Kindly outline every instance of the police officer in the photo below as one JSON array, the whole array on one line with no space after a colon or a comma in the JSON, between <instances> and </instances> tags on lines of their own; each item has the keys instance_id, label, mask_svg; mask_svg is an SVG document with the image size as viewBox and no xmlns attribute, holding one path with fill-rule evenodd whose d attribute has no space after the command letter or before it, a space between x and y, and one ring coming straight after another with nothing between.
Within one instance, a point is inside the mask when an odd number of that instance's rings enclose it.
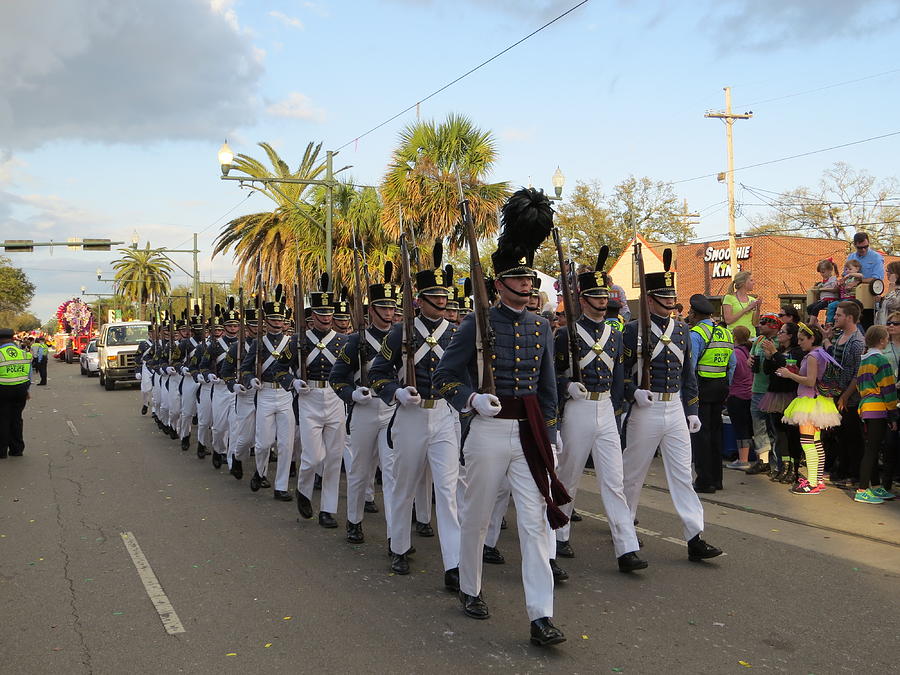
<instances>
[{"instance_id":1,"label":"police officer","mask_svg":"<svg viewBox=\"0 0 900 675\"><path fill-rule=\"evenodd\" d=\"M616 330L620 332L624 332L625 323L620 314L622 307L619 301L610 298L607 304L607 308L605 313L604 322L610 325Z\"/></svg>"},{"instance_id":2,"label":"police officer","mask_svg":"<svg viewBox=\"0 0 900 675\"><path fill-rule=\"evenodd\" d=\"M486 619L491 615L482 597L482 559L485 534L503 477L508 479L515 501L522 559L522 573L532 642L545 647L566 640L561 631L552 624L554 578L550 563L550 539L547 520L556 528L568 521L557 505L570 500L554 472L551 442L556 436L557 400L552 337L548 321L525 309L536 273L531 266L535 250L552 229L552 208L543 193L529 188L516 191L503 208L503 231L492 259L499 304L489 309L489 321L495 337L494 353L489 355L497 394L481 393L469 383L469 373L478 362L475 315L466 317L445 353L436 371L435 384L459 411L476 411L463 448L467 485L461 518L460 599L465 613L472 618Z\"/></svg>"},{"instance_id":3,"label":"police officer","mask_svg":"<svg viewBox=\"0 0 900 675\"><path fill-rule=\"evenodd\" d=\"M384 340L380 354L375 358L370 376L375 393L388 405L398 404L388 433L394 448L394 487L390 541L392 571L401 575L409 574L408 552L411 545L410 538L413 501L429 466L435 490L435 505L444 571L444 586L454 591L459 589L459 524L456 493L459 476L459 441L457 432L458 416L441 394L435 380L435 371L456 330L443 316L449 295L448 286L452 284L452 270L441 269L442 247L438 241L433 252L434 267L416 272L415 284L421 314L413 320L413 336L405 335L404 323L395 325ZM403 346L407 339L411 345L415 368L415 382L405 382L405 365L408 356ZM422 513L417 513L417 519L424 523ZM422 501L417 501L417 507L424 505Z\"/></svg>"},{"instance_id":4,"label":"police officer","mask_svg":"<svg viewBox=\"0 0 900 675\"><path fill-rule=\"evenodd\" d=\"M346 445L345 410L344 403L328 383L331 370L347 340L347 336L336 331L332 324L336 307L323 279L320 285L321 290L310 294L310 306L312 310L312 327L296 337L304 343L301 353L306 365L306 379L297 379L297 398L301 451L297 485L297 507L301 517L308 519L313 515L311 500L314 490L315 477L318 472L322 477L321 497L318 518L319 525L326 528L337 528L334 515L337 511L342 456Z\"/></svg>"},{"instance_id":5,"label":"police officer","mask_svg":"<svg viewBox=\"0 0 900 675\"><path fill-rule=\"evenodd\" d=\"M702 294L693 294L690 299L688 322L692 327L690 331L692 367L698 375L698 414L701 424L699 431L691 435L696 478L694 488L697 493L712 493L723 488L722 447L722 409L728 396L730 375L734 367L734 343L731 331L724 325L714 323L710 317L715 310L709 300Z\"/></svg>"},{"instance_id":6,"label":"police officer","mask_svg":"<svg viewBox=\"0 0 900 675\"><path fill-rule=\"evenodd\" d=\"M20 348L13 341L14 330L7 328L0 328L0 459L10 456L21 456L25 450L22 413L29 398L30 376L32 360L32 354Z\"/></svg>"},{"instance_id":7,"label":"police officer","mask_svg":"<svg viewBox=\"0 0 900 675\"><path fill-rule=\"evenodd\" d=\"M179 431L182 452L189 450L191 430L194 418L197 414L199 369L202 353L200 346L203 341L204 318L200 313L199 306L194 305L194 313L189 320L191 336L180 341L179 349L182 356L180 371L182 376L181 389L181 401L182 405Z\"/></svg>"},{"instance_id":8,"label":"police officer","mask_svg":"<svg viewBox=\"0 0 900 675\"><path fill-rule=\"evenodd\" d=\"M296 338L291 338L283 334L286 308L283 301L281 284L276 287L273 301L264 302L263 309L265 317L264 335L250 344L241 366L244 388L256 390L256 409L255 448L256 470L250 482L250 489L255 492L262 487L271 487L266 477L270 448L277 442L277 453L278 457L273 498L280 501L293 501L288 487L294 442L295 424L291 392L299 388L302 381L295 378L293 372L298 364ZM257 373L257 355L259 351L261 364Z\"/></svg>"},{"instance_id":9,"label":"police officer","mask_svg":"<svg viewBox=\"0 0 900 675\"><path fill-rule=\"evenodd\" d=\"M559 328L555 343L557 372L560 399L564 402L561 430L562 448L560 455L558 473L570 496L574 499L588 456L592 456L605 512L607 516L620 571L629 572L647 567L647 563L636 555L639 547L632 516L624 494L622 452L615 411L620 408L624 390L622 334L603 320L610 293L602 271L590 271L577 275L581 316L570 326ZM557 556L574 558L574 552L569 542L570 525L566 524L556 531ZM580 381L571 380L570 330L575 330ZM571 514L573 503L561 507L567 515Z\"/></svg>"},{"instance_id":10,"label":"police officer","mask_svg":"<svg viewBox=\"0 0 900 675\"><path fill-rule=\"evenodd\" d=\"M230 417L227 458L230 474L240 481L243 476L243 461L248 455L254 439L256 407L254 402L255 390L246 388L242 383L243 373L239 371L244 355L248 353L257 333L257 310L253 307L248 307L243 310L244 342L240 344L240 337L231 345L220 372L220 376L235 397L235 405Z\"/></svg>"},{"instance_id":11,"label":"police officer","mask_svg":"<svg viewBox=\"0 0 900 675\"><path fill-rule=\"evenodd\" d=\"M47 383L47 359L48 351L43 336L39 336L35 339L30 351L32 352L34 367L41 379L36 386L45 386Z\"/></svg>"},{"instance_id":12,"label":"police officer","mask_svg":"<svg viewBox=\"0 0 900 675\"><path fill-rule=\"evenodd\" d=\"M623 454L624 488L632 518L636 516L641 488L657 448L661 453L671 498L682 523L684 537L688 544L689 560L696 561L721 555L721 550L705 542L701 537L704 524L703 509L691 483L691 457L690 432L698 431L701 424L697 414L698 399L696 374L691 366L691 350L687 324L672 317L676 298L674 271L645 273L647 295L641 300L648 303L650 314L650 336L640 335L638 320L626 324L623 339L625 353L626 395L634 402L627 423L627 445ZM640 342L648 339L651 356L649 389L640 388L642 365Z\"/></svg>"},{"instance_id":13,"label":"police officer","mask_svg":"<svg viewBox=\"0 0 900 675\"><path fill-rule=\"evenodd\" d=\"M351 460L347 474L347 541L356 544L364 542L362 523L366 500L366 493L374 478L377 466L381 467L387 537L391 538L391 528L393 489L393 450L388 446L386 433L394 408L373 394L371 387L361 385L360 376L360 362L365 363L368 377L375 357L379 352L383 341L392 325L399 288L390 282L392 267L388 262L385 271L385 282L369 286L368 290L370 326L363 331L364 344L360 345L360 331L352 333L331 370L329 381L336 393L350 408L349 421Z\"/></svg>"}]
</instances>

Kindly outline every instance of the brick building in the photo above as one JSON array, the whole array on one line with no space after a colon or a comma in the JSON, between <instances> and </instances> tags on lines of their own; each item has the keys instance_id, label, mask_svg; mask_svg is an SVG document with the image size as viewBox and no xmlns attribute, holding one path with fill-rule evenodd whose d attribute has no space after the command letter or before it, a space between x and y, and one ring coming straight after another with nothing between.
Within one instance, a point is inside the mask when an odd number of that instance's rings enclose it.
<instances>
[{"instance_id":1,"label":"brick building","mask_svg":"<svg viewBox=\"0 0 900 675\"><path fill-rule=\"evenodd\" d=\"M841 270L844 262L851 249L850 243L842 240L778 235L761 235L736 239L739 269L754 272L754 295L763 298L763 312L775 312L785 296L797 303L804 302L807 290L822 277L816 272L816 265L821 260L831 257ZM648 272L662 270L662 250L667 247L672 248L679 301L685 305L692 294L701 293L713 298L720 298L729 292L731 278L729 244L727 239L686 245L656 243L643 240L645 267ZM637 275L633 269L633 250L630 245L610 270L616 282L623 287L629 300L636 300L639 295ZM900 258L884 255L885 264Z\"/></svg>"}]
</instances>

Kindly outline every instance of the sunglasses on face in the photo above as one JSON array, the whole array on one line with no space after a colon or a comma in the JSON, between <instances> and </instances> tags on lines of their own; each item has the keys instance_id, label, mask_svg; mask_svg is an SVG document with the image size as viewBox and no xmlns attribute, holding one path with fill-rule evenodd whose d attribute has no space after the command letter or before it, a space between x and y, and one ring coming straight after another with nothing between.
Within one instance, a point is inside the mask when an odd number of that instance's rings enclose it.
<instances>
[{"instance_id":1,"label":"sunglasses on face","mask_svg":"<svg viewBox=\"0 0 900 675\"><path fill-rule=\"evenodd\" d=\"M888 326L900 326L900 322L894 321L887 321L885 325Z\"/></svg>"},{"instance_id":2,"label":"sunglasses on face","mask_svg":"<svg viewBox=\"0 0 900 675\"><path fill-rule=\"evenodd\" d=\"M859 249L865 249L869 248L869 244L864 244L866 245L856 245L856 248Z\"/></svg>"}]
</instances>

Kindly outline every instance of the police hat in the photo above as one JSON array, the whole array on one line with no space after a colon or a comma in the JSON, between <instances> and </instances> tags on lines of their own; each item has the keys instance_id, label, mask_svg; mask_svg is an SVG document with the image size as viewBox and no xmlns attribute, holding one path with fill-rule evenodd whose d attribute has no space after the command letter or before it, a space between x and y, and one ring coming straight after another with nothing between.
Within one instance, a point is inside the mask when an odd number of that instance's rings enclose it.
<instances>
[{"instance_id":1,"label":"police hat","mask_svg":"<svg viewBox=\"0 0 900 675\"><path fill-rule=\"evenodd\" d=\"M617 300L614 299L610 299L607 305L607 312L618 312L622 307L621 303Z\"/></svg>"},{"instance_id":2,"label":"police hat","mask_svg":"<svg viewBox=\"0 0 900 675\"><path fill-rule=\"evenodd\" d=\"M691 296L689 302L691 308L698 314L707 315L711 315L715 312L715 308L705 295L697 293Z\"/></svg>"},{"instance_id":3,"label":"police hat","mask_svg":"<svg viewBox=\"0 0 900 675\"><path fill-rule=\"evenodd\" d=\"M14 335L14 331L10 328L0 328L0 338L12 338Z\"/></svg>"}]
</instances>

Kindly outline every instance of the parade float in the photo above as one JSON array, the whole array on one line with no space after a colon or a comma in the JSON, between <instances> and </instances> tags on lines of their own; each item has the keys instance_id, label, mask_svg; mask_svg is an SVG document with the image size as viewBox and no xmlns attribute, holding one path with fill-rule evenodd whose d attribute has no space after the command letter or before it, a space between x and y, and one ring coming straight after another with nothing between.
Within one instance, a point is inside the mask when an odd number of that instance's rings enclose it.
<instances>
[{"instance_id":1,"label":"parade float","mask_svg":"<svg viewBox=\"0 0 900 675\"><path fill-rule=\"evenodd\" d=\"M57 331L54 336L55 358L70 363L76 362L90 340L94 331L94 319L89 306L79 298L73 298L62 303L57 310Z\"/></svg>"}]
</instances>

